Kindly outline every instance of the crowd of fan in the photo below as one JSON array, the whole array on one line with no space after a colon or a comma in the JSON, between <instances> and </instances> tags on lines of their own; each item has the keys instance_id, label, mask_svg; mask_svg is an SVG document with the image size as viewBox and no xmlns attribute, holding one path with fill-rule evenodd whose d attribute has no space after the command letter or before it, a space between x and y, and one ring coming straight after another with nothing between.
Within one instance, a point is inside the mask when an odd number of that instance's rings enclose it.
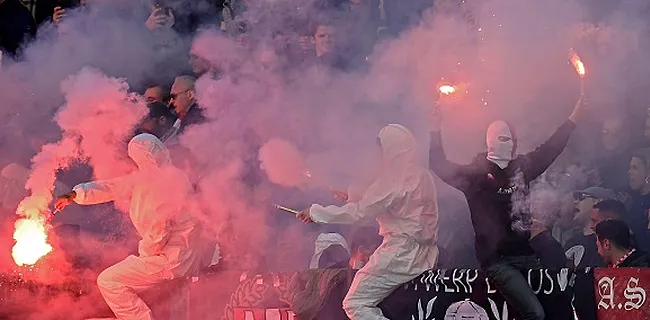
<instances>
[{"instance_id":1,"label":"crowd of fan","mask_svg":"<svg viewBox=\"0 0 650 320\"><path fill-rule=\"evenodd\" d=\"M645 123L644 135L635 135L633 119L619 114L606 119L602 125L598 139L590 138L594 152L567 153L537 184L540 190L550 186L561 201L547 201L537 206L533 202L533 215L532 244L546 267L591 267L615 265L621 257L631 254L638 256L636 266L647 266L648 260L642 252L650 252L650 147L650 128L650 115ZM336 72L363 72L375 44L383 37L394 35L416 21L426 7L426 1L329 0L310 3L309 8L291 7L267 8L266 15L281 14L288 10L294 10L284 22L286 28L271 28L273 43L267 53L260 55L260 66L265 67L264 59L282 60L283 66L298 69L315 66ZM146 6L150 15L142 18L141 24L153 32L167 30L190 37L203 27L213 27L236 39L239 46L257 45L249 30L256 27L250 21L260 22L264 18L247 16L248 1L218 1L211 2L194 1L190 7L179 1L144 3L134 1L133 6ZM137 130L154 134L165 141L181 133L186 127L205 121L201 108L195 102L194 81L204 74L219 78L220 67L189 53L188 74L176 77L173 83L152 83L144 91L150 112ZM0 0L0 50L10 57L20 60L21 48L34 38L41 27L47 25L60 25L71 12L83 12L85 6L92 5L92 0ZM278 63L268 63L268 67L277 67ZM447 257L448 261L453 264L454 257Z\"/></svg>"}]
</instances>

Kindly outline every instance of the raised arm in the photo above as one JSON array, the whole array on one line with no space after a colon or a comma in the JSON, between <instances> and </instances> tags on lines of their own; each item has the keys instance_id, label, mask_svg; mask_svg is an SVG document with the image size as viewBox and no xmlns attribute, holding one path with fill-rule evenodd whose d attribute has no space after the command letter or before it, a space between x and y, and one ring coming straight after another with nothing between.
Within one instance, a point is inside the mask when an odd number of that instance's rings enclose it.
<instances>
[{"instance_id":1,"label":"raised arm","mask_svg":"<svg viewBox=\"0 0 650 320\"><path fill-rule=\"evenodd\" d=\"M574 107L574 111L566 122L556 130L554 134L544 143L534 150L525 155L525 162L524 173L527 180L532 181L541 175L555 160L562 152L566 146L571 135L576 128L576 123L582 115L587 102L582 95Z\"/></svg>"},{"instance_id":2,"label":"raised arm","mask_svg":"<svg viewBox=\"0 0 650 320\"><path fill-rule=\"evenodd\" d=\"M437 106L435 106L430 113L430 139L429 162L429 168L446 183L455 188L461 190L466 190L469 186L472 171L469 165L461 165L448 161L442 144L441 125L442 119Z\"/></svg>"}]
</instances>

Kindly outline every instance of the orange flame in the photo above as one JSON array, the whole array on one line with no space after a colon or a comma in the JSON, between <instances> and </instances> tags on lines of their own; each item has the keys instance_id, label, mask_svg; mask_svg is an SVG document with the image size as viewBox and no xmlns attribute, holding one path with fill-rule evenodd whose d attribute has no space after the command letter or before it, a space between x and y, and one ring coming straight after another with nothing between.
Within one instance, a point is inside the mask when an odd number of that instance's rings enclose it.
<instances>
[{"instance_id":1,"label":"orange flame","mask_svg":"<svg viewBox=\"0 0 650 320\"><path fill-rule=\"evenodd\" d=\"M21 219L16 222L16 228L13 236L16 242L12 250L12 256L15 262L18 266L27 265L33 265L42 257L48 254L52 250L52 246L47 243L47 233L46 233L44 221L41 221L29 219Z\"/></svg>"},{"instance_id":2,"label":"orange flame","mask_svg":"<svg viewBox=\"0 0 650 320\"><path fill-rule=\"evenodd\" d=\"M449 95L455 92L456 90L457 89L453 86L449 85L443 85L439 87L439 90L442 94Z\"/></svg>"},{"instance_id":3,"label":"orange flame","mask_svg":"<svg viewBox=\"0 0 650 320\"><path fill-rule=\"evenodd\" d=\"M48 200L47 196L33 196L24 199L19 206L16 213L22 216L15 224L15 231L13 237L16 242L12 250L12 256L15 262L18 266L27 265L34 265L38 260L52 251L52 246L47 242L46 219L44 214L47 210L47 204Z\"/></svg>"},{"instance_id":4,"label":"orange flame","mask_svg":"<svg viewBox=\"0 0 650 320\"><path fill-rule=\"evenodd\" d=\"M570 60L576 70L576 71L580 77L584 77L586 72L584 65L577 53L572 49L570 49Z\"/></svg>"}]
</instances>

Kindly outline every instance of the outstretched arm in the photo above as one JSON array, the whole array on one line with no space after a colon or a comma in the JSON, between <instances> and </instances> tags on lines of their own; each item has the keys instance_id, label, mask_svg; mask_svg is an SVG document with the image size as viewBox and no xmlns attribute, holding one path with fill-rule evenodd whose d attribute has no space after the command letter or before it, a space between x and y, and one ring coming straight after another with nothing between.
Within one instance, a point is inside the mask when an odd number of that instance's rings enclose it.
<instances>
[{"instance_id":1,"label":"outstretched arm","mask_svg":"<svg viewBox=\"0 0 650 320\"><path fill-rule=\"evenodd\" d=\"M122 194L128 191L129 184L126 176L119 178L101 181L93 181L79 184L73 188L75 202L82 205L90 205L108 202L115 200L118 196L118 194Z\"/></svg>"},{"instance_id":2,"label":"outstretched arm","mask_svg":"<svg viewBox=\"0 0 650 320\"><path fill-rule=\"evenodd\" d=\"M437 105L434 107L430 113L430 139L429 162L429 168L446 183L455 188L461 190L465 190L468 188L472 169L466 165L461 165L448 161L442 144L441 125L441 116Z\"/></svg>"},{"instance_id":3,"label":"outstretched arm","mask_svg":"<svg viewBox=\"0 0 650 320\"><path fill-rule=\"evenodd\" d=\"M385 183L381 183L381 179L371 185L365 193L360 201L346 204L342 206L323 206L316 204L312 205L309 210L309 216L312 221L322 223L347 224L351 224L356 222L365 218L373 218L382 213L386 213L390 206L395 200L396 194L391 190L393 186L391 186Z\"/></svg>"},{"instance_id":4,"label":"outstretched arm","mask_svg":"<svg viewBox=\"0 0 650 320\"><path fill-rule=\"evenodd\" d=\"M566 146L571 135L576 128L576 124L582 115L587 102L582 95L574 107L574 110L568 120L561 126L555 132L546 142L534 150L525 155L526 162L524 174L530 182L540 176L555 160L562 152Z\"/></svg>"}]
</instances>

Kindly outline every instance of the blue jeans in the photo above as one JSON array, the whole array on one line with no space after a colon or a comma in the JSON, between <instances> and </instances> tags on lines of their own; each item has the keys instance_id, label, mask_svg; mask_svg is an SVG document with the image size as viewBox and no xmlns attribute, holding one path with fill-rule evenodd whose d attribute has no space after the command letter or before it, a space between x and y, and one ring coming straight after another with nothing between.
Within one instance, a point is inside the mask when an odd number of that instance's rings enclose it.
<instances>
[{"instance_id":1,"label":"blue jeans","mask_svg":"<svg viewBox=\"0 0 650 320\"><path fill-rule=\"evenodd\" d=\"M529 269L541 269L541 265L538 259L533 256L514 256L510 257L503 257L486 268L488 277L508 303L520 314L522 320L543 320L546 316L543 308L524 276L524 272Z\"/></svg>"}]
</instances>

